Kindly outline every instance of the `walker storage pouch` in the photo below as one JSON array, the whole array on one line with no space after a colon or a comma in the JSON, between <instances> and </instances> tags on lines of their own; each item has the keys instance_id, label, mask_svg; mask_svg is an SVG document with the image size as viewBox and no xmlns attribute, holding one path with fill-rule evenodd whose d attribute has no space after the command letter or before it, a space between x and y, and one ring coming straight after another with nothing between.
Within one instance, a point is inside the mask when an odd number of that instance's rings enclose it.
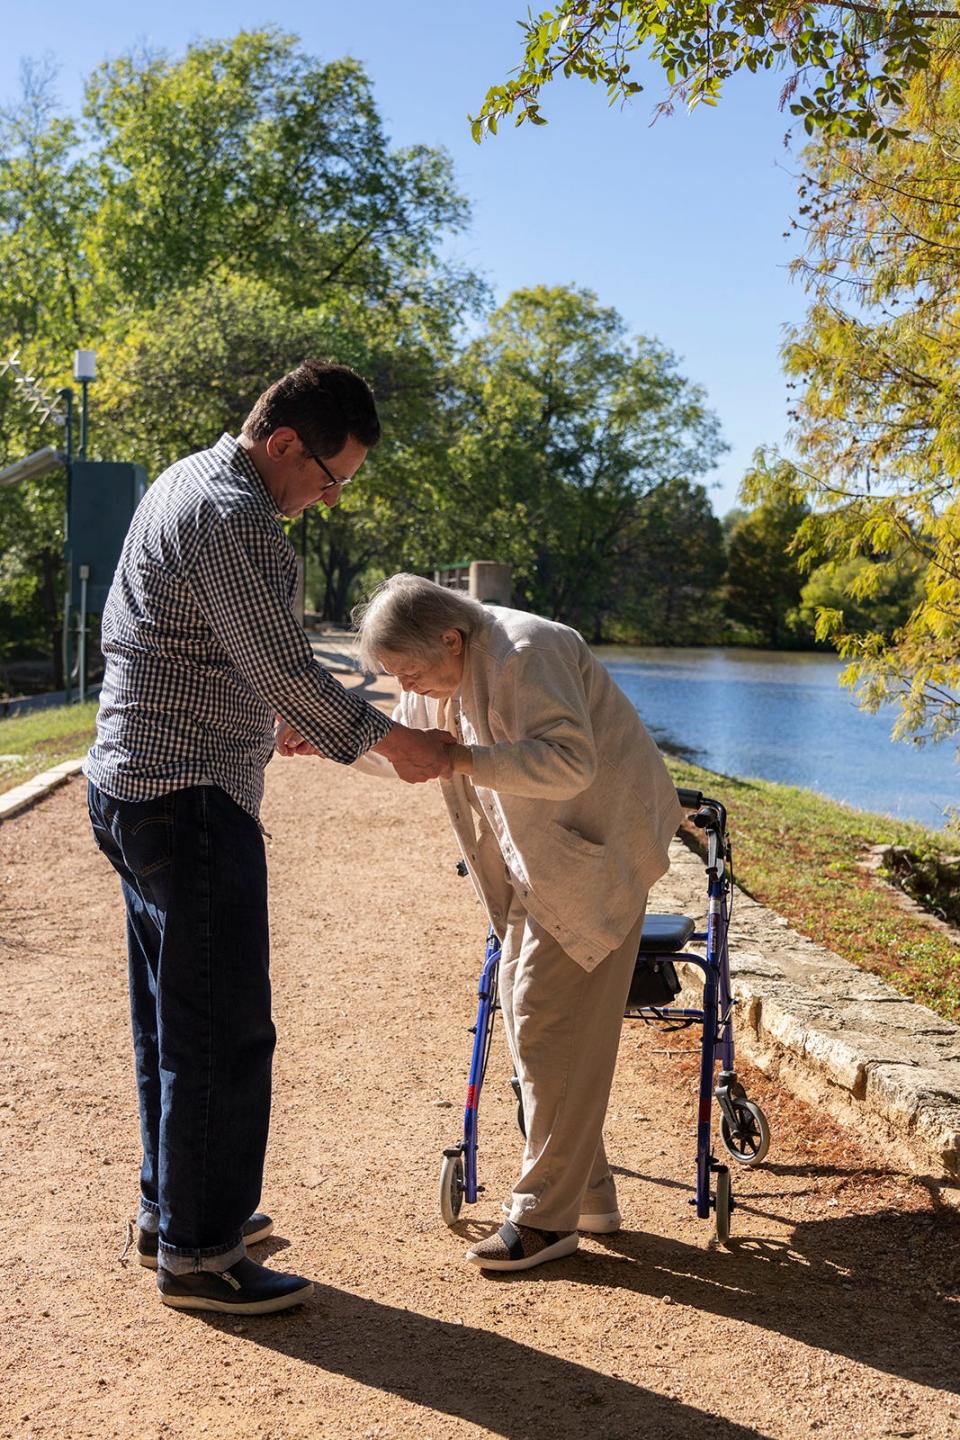
<instances>
[{"instance_id":1,"label":"walker storage pouch","mask_svg":"<svg viewBox=\"0 0 960 1440\"><path fill-rule=\"evenodd\" d=\"M648 956L641 952L637 959L627 1002L627 1009L670 1006L682 988L675 966L670 960L655 956Z\"/></svg>"}]
</instances>

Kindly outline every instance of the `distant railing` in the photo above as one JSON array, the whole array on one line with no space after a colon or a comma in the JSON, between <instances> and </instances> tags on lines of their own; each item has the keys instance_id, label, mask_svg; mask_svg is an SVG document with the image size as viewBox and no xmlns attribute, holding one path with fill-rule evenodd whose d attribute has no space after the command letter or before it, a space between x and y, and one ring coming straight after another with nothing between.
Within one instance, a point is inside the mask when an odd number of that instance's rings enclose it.
<instances>
[{"instance_id":1,"label":"distant railing","mask_svg":"<svg viewBox=\"0 0 960 1440\"><path fill-rule=\"evenodd\" d=\"M436 584L458 591L469 592L470 584L470 562L457 562L457 563L442 565L434 570L433 579Z\"/></svg>"},{"instance_id":2,"label":"distant railing","mask_svg":"<svg viewBox=\"0 0 960 1440\"><path fill-rule=\"evenodd\" d=\"M434 569L433 578L435 583L467 594L483 603L510 606L512 597L512 565L491 561L474 560L469 562L459 562L442 565Z\"/></svg>"}]
</instances>

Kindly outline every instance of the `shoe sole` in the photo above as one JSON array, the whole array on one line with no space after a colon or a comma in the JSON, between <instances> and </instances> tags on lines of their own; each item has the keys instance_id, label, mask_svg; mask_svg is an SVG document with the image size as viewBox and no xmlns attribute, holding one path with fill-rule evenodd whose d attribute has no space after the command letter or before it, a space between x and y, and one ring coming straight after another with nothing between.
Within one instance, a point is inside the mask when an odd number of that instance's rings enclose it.
<instances>
[{"instance_id":1,"label":"shoe sole","mask_svg":"<svg viewBox=\"0 0 960 1440\"><path fill-rule=\"evenodd\" d=\"M246 1246L258 1243L269 1237L273 1233L274 1225L272 1220L269 1225L264 1226L251 1234L244 1237L244 1242ZM138 1252L139 1265L154 1271L158 1270L158 1256Z\"/></svg>"},{"instance_id":2,"label":"shoe sole","mask_svg":"<svg viewBox=\"0 0 960 1440\"><path fill-rule=\"evenodd\" d=\"M233 1314L262 1314L275 1313L302 1304L313 1293L314 1287L313 1282L309 1282L304 1286L287 1294L266 1300L243 1302L219 1301L196 1296L182 1296L160 1293L160 1299L163 1304L175 1309L210 1311Z\"/></svg>"},{"instance_id":3,"label":"shoe sole","mask_svg":"<svg viewBox=\"0 0 960 1440\"><path fill-rule=\"evenodd\" d=\"M579 1217L577 1227L579 1231L590 1234L610 1234L618 1232L622 1226L622 1216L617 1212L609 1214L592 1215L586 1214Z\"/></svg>"},{"instance_id":4,"label":"shoe sole","mask_svg":"<svg viewBox=\"0 0 960 1440\"><path fill-rule=\"evenodd\" d=\"M467 1261L484 1269L503 1271L518 1271L532 1268L540 1264L565 1257L575 1252L578 1247L578 1236L575 1232L534 1254L517 1260L485 1259L470 1249L466 1253Z\"/></svg>"}]
</instances>

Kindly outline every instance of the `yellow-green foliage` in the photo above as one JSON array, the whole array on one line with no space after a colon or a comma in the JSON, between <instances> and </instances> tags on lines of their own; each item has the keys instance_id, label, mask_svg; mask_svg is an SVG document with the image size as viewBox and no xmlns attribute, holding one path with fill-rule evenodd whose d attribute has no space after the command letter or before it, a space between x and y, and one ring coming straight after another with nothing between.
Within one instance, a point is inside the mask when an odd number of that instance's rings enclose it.
<instances>
[{"instance_id":1,"label":"yellow-green foliage","mask_svg":"<svg viewBox=\"0 0 960 1440\"><path fill-rule=\"evenodd\" d=\"M794 546L811 564L827 562L835 585L851 603L822 605L817 630L853 662L846 677L870 709L895 699L899 705L898 734L918 738L954 735L960 730L960 347L960 64L948 56L937 69L914 77L897 124L906 133L879 152L867 143L823 138L807 151L800 213L808 238L807 255L797 266L812 294L811 310L785 346L785 363L796 393L800 464L760 462L750 478L749 498L798 493L812 506ZM910 618L891 633L859 625L858 602L907 581L916 586Z\"/></svg>"},{"instance_id":2,"label":"yellow-green foliage","mask_svg":"<svg viewBox=\"0 0 960 1440\"><path fill-rule=\"evenodd\" d=\"M855 0L833 5L810 0L624 0L556 0L550 10L529 10L520 24L524 37L524 56L505 83L491 87L472 129L475 141L497 131L498 120L516 112L516 123L546 124L540 108L541 89L558 75L582 77L605 89L610 104L630 99L644 89L633 67L638 55L661 66L670 89L658 110L668 112L674 103L716 105L726 81L737 71L783 70L788 73L780 104L800 119L806 131L863 137L882 147L897 132L890 119L902 101L905 82L928 63L934 35L940 48L956 44L957 12L952 4L917 6L893 0Z\"/></svg>"}]
</instances>

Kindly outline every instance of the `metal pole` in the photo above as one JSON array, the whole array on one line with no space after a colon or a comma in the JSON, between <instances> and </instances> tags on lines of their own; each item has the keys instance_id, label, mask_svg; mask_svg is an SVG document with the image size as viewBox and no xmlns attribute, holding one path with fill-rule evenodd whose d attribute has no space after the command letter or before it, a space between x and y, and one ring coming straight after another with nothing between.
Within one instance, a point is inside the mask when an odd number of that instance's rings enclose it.
<instances>
[{"instance_id":1,"label":"metal pole","mask_svg":"<svg viewBox=\"0 0 960 1440\"><path fill-rule=\"evenodd\" d=\"M66 387L59 391L59 397L64 401L65 409L64 427L65 443L64 448L68 465L73 461L73 409L74 393L71 387Z\"/></svg>"},{"instance_id":2,"label":"metal pole","mask_svg":"<svg viewBox=\"0 0 960 1440\"><path fill-rule=\"evenodd\" d=\"M73 437L73 407L74 393L69 386L59 392L65 406L64 434L65 442L66 493L64 523L64 558L66 573L66 583L64 597L63 633L62 644L62 660L64 676L65 700L69 704L71 697L71 678L72 662L70 625L72 606L70 533L69 528L72 493Z\"/></svg>"},{"instance_id":3,"label":"metal pole","mask_svg":"<svg viewBox=\"0 0 960 1440\"><path fill-rule=\"evenodd\" d=\"M87 460L88 426L88 399L89 379L83 377L80 382L82 391L79 454L78 458L82 461Z\"/></svg>"},{"instance_id":4,"label":"metal pole","mask_svg":"<svg viewBox=\"0 0 960 1440\"><path fill-rule=\"evenodd\" d=\"M80 589L80 607L78 629L79 661L78 686L78 700L81 704L85 699L86 676L87 608L87 590L89 575L89 566L83 565L79 566Z\"/></svg>"},{"instance_id":5,"label":"metal pole","mask_svg":"<svg viewBox=\"0 0 960 1440\"><path fill-rule=\"evenodd\" d=\"M65 703L69 703L71 698L71 667L72 663L70 627L71 609L71 593L69 587L64 591L62 641L62 660L64 677L65 697Z\"/></svg>"}]
</instances>

